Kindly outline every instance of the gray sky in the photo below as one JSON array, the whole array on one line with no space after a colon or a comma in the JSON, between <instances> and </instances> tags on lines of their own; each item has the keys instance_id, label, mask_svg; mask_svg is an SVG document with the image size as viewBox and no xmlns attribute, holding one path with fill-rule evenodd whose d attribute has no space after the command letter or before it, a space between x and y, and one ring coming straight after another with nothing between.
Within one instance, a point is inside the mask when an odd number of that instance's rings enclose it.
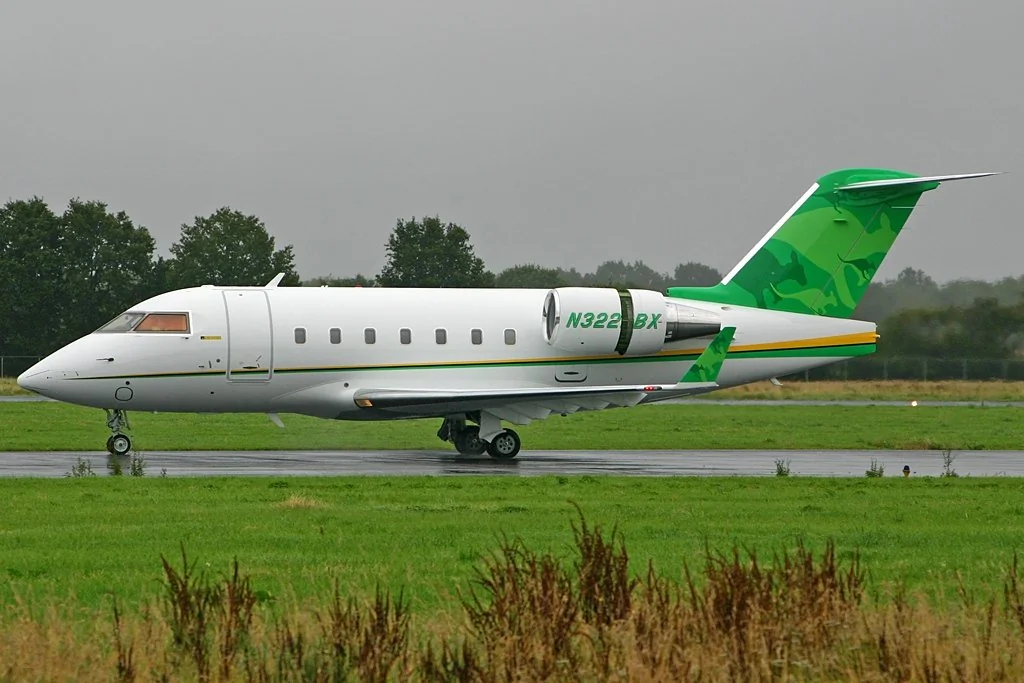
<instances>
[{"instance_id":1,"label":"gray sky","mask_svg":"<svg viewBox=\"0 0 1024 683\"><path fill-rule=\"evenodd\" d=\"M605 259L641 260L663 272L690 259L728 271L822 172L848 166L884 166L926 174L1003 170L1011 175L945 185L925 198L880 273L885 278L912 264L941 281L962 277L990 279L1024 273L1024 228L1014 202L1024 180L1024 40L1024 3L1007 1L898 0L731 2L540 0L494 3L466 0L331 1L199 0L153 3L131 0L3 0L0 17L0 199L43 196L58 210L72 197L102 200L150 229L165 254L183 223L225 205L261 216L280 245L293 243L300 275L378 273L395 218L437 214L468 229L477 253L493 271L525 261L590 270Z\"/></svg>"}]
</instances>

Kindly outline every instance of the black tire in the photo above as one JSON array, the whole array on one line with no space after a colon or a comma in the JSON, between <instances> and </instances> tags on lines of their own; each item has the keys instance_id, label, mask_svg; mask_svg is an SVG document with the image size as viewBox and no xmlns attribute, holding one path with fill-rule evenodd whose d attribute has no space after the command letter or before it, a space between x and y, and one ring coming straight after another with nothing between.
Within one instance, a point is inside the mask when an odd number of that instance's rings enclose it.
<instances>
[{"instance_id":1,"label":"black tire","mask_svg":"<svg viewBox=\"0 0 1024 683\"><path fill-rule=\"evenodd\" d=\"M455 446L459 453L466 455L481 455L487 450L488 444L479 438L479 427L475 426L470 426L461 430L456 434L454 442Z\"/></svg>"},{"instance_id":2,"label":"black tire","mask_svg":"<svg viewBox=\"0 0 1024 683\"><path fill-rule=\"evenodd\" d=\"M108 438L106 442L106 447L107 451L111 454L114 454L114 451L112 443L114 438L113 435L109 437Z\"/></svg>"},{"instance_id":3,"label":"black tire","mask_svg":"<svg viewBox=\"0 0 1024 683\"><path fill-rule=\"evenodd\" d=\"M521 450L521 440L517 433L510 429L506 429L493 438L491 442L487 445L487 452L493 458L505 460L515 458Z\"/></svg>"},{"instance_id":4,"label":"black tire","mask_svg":"<svg viewBox=\"0 0 1024 683\"><path fill-rule=\"evenodd\" d=\"M113 454L119 456L124 456L131 452L132 448L132 443L129 437L123 434L115 434L109 439L110 451Z\"/></svg>"}]
</instances>

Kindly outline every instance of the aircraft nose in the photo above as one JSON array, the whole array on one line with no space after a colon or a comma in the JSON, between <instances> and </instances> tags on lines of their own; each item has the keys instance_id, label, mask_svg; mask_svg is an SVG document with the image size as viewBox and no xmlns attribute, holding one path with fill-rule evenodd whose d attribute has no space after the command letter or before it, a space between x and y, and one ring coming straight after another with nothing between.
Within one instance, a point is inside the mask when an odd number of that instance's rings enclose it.
<instances>
[{"instance_id":1,"label":"aircraft nose","mask_svg":"<svg viewBox=\"0 0 1024 683\"><path fill-rule=\"evenodd\" d=\"M73 370L53 370L49 364L44 365L46 358L38 364L29 369L17 378L17 382L20 387L45 396L56 398L53 394L60 386L60 380L70 379L78 376L78 372Z\"/></svg>"},{"instance_id":2,"label":"aircraft nose","mask_svg":"<svg viewBox=\"0 0 1024 683\"><path fill-rule=\"evenodd\" d=\"M17 383L21 388L38 393L40 393L47 379L47 371L36 365L23 373L17 377Z\"/></svg>"}]
</instances>

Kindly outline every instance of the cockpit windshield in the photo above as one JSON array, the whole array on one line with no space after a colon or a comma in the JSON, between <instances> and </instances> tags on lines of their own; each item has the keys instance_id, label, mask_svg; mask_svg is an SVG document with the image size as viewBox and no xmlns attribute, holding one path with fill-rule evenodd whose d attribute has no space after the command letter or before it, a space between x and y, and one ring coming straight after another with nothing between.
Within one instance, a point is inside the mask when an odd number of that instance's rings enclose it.
<instances>
[{"instance_id":1,"label":"cockpit windshield","mask_svg":"<svg viewBox=\"0 0 1024 683\"><path fill-rule=\"evenodd\" d=\"M97 330L97 332L127 332L133 329L146 315L145 313L128 311L120 315Z\"/></svg>"},{"instance_id":2,"label":"cockpit windshield","mask_svg":"<svg viewBox=\"0 0 1024 683\"><path fill-rule=\"evenodd\" d=\"M159 332L186 334L190 332L189 317L187 313L152 313L128 311L109 322L96 331L106 333L117 332L161 333Z\"/></svg>"}]
</instances>

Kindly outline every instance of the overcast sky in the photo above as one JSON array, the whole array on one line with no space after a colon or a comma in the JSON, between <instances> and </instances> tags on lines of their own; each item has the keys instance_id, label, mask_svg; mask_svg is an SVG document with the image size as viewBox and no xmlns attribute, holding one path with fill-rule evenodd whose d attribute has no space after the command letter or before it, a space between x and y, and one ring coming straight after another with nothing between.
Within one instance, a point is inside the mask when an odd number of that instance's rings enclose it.
<instances>
[{"instance_id":1,"label":"overcast sky","mask_svg":"<svg viewBox=\"0 0 1024 683\"><path fill-rule=\"evenodd\" d=\"M477 252L492 270L528 262L590 270L605 259L641 260L663 272L692 259L727 271L818 176L837 167L882 166L930 174L1001 170L1009 175L948 184L925 196L880 273L888 278L910 264L943 281L963 277L990 279L1024 273L1024 223L1016 210L1024 181L1024 39L1024 3L896 0L736 2L533 0L499 3L464 0L339 1L195 0L155 3L132 0L4 0L0 6L0 200L42 196L59 211L71 197L102 200L148 227L164 254L185 223L225 205L262 217L280 245L293 243L301 276L377 274L396 218L437 214L468 229Z\"/></svg>"}]
</instances>

